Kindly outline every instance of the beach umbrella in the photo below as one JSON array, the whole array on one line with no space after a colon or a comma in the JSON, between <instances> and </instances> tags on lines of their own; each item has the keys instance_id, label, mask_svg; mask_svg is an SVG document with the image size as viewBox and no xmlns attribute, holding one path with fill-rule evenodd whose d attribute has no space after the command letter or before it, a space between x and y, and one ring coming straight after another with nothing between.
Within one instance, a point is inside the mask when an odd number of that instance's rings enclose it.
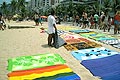
<instances>
[{"instance_id":1,"label":"beach umbrella","mask_svg":"<svg viewBox=\"0 0 120 80\"><path fill-rule=\"evenodd\" d=\"M41 18L47 18L47 16L41 16Z\"/></svg>"}]
</instances>

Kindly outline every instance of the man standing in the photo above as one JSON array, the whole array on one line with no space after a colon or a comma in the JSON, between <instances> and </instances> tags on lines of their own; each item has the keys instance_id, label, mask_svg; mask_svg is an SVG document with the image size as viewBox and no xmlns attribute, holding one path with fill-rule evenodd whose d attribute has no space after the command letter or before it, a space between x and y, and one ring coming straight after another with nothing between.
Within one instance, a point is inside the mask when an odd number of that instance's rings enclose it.
<instances>
[{"instance_id":1,"label":"man standing","mask_svg":"<svg viewBox=\"0 0 120 80\"><path fill-rule=\"evenodd\" d=\"M56 21L54 16L55 12L56 11L52 10L50 15L48 17L48 35L49 33L48 38L48 46L54 47L52 46L55 45L55 34L57 31L56 25ZM53 40L53 45L52 43Z\"/></svg>"}]
</instances>

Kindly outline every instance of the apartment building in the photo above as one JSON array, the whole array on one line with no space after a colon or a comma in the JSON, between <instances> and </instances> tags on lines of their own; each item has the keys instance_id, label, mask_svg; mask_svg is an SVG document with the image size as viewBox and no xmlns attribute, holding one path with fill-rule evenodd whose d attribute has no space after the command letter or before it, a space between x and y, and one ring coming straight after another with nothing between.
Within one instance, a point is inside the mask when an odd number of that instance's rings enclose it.
<instances>
[{"instance_id":1,"label":"apartment building","mask_svg":"<svg viewBox=\"0 0 120 80\"><path fill-rule=\"evenodd\" d=\"M30 9L34 10L43 9L43 8L46 9L44 8L55 6L55 5L60 3L60 2L64 0L31 0L27 3L30 3L28 5Z\"/></svg>"},{"instance_id":2,"label":"apartment building","mask_svg":"<svg viewBox=\"0 0 120 80\"><path fill-rule=\"evenodd\" d=\"M47 9L52 8L50 7L55 7L61 3L65 4L63 3L69 3L69 1L73 1L73 3L79 3L83 4L81 3L85 4L83 3L88 1L89 2L96 1L94 0L30 0L28 6L30 11L35 11L39 12L40 10L45 11Z\"/></svg>"}]
</instances>

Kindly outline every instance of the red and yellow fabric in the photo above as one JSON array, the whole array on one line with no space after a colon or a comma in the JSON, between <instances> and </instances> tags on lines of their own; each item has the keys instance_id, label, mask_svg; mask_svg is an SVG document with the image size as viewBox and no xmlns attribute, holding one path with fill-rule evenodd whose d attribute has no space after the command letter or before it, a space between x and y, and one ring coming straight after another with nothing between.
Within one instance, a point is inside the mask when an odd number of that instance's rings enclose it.
<instances>
[{"instance_id":1,"label":"red and yellow fabric","mask_svg":"<svg viewBox=\"0 0 120 80\"><path fill-rule=\"evenodd\" d=\"M57 74L64 73L72 72L72 71L68 66L64 65L55 65L57 66L52 66L41 68L34 69L30 70L16 71L13 72L8 74L9 78L9 80L23 80L27 79L31 80L40 77L38 78L43 77L53 76Z\"/></svg>"}]
</instances>

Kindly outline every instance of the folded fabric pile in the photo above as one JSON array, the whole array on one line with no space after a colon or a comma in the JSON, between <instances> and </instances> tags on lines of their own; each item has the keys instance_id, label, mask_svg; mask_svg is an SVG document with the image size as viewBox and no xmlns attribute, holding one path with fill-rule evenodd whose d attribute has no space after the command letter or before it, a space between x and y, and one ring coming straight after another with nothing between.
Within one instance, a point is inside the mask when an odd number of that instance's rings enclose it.
<instances>
[{"instance_id":1,"label":"folded fabric pile","mask_svg":"<svg viewBox=\"0 0 120 80\"><path fill-rule=\"evenodd\" d=\"M64 58L63 60L62 57L58 54L40 54L38 55L29 56L25 56L9 59L8 62L8 71L9 69L10 73L8 73L9 80L71 80L69 79L76 80L80 80L80 77L75 73L66 65L64 64L65 62Z\"/></svg>"}]
</instances>

